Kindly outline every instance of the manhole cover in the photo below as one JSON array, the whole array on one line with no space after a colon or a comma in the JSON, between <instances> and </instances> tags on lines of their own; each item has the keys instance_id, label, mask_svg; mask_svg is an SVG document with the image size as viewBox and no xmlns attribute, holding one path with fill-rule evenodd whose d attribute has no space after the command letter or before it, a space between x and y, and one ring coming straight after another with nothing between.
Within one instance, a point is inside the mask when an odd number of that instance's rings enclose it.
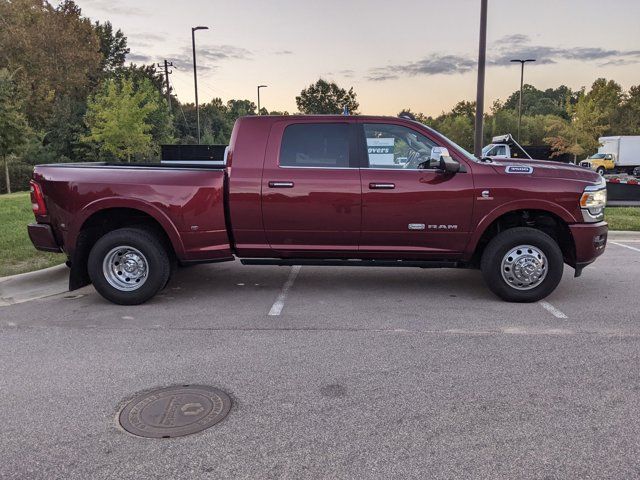
<instances>
[{"instance_id":1,"label":"manhole cover","mask_svg":"<svg viewBox=\"0 0 640 480\"><path fill-rule=\"evenodd\" d=\"M119 417L120 423L124 429L133 434L144 437L155 438L168 438L182 436L195 433L208 428L225 418L231 408L231 400L226 393L213 387L197 385L184 385L165 388L147 392L138 396L128 403L121 412Z\"/></svg>"}]
</instances>

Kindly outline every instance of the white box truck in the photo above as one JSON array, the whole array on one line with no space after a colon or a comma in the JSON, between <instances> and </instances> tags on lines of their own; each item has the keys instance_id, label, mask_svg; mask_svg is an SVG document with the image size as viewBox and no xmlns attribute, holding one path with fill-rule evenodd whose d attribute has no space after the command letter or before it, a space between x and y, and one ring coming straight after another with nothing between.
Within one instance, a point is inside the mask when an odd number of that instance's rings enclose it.
<instances>
[{"instance_id":1,"label":"white box truck","mask_svg":"<svg viewBox=\"0 0 640 480\"><path fill-rule=\"evenodd\" d=\"M602 175L606 173L627 173L632 174L635 167L640 166L640 136L610 136L599 138L600 147L597 153L580 162L580 166L586 167L598 172Z\"/></svg>"}]
</instances>

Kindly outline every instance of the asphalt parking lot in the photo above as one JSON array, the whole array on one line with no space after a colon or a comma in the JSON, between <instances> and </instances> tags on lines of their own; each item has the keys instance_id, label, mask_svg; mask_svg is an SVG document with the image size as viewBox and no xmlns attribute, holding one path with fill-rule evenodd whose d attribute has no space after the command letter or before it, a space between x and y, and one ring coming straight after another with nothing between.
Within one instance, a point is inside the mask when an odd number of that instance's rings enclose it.
<instances>
[{"instance_id":1,"label":"asphalt parking lot","mask_svg":"<svg viewBox=\"0 0 640 480\"><path fill-rule=\"evenodd\" d=\"M458 270L302 267L248 267L235 263L183 268L160 296L143 306L125 307L108 304L92 288L0 308L0 403L3 421L0 433L0 478L492 478L637 478L640 474L640 237L610 243L604 255L577 280L569 267L559 288L543 303L508 305L486 290L479 272ZM142 390L188 383L211 385L227 392L234 402L227 419L201 433L173 439L148 439L134 436L120 429L116 416L127 400Z\"/></svg>"}]
</instances>

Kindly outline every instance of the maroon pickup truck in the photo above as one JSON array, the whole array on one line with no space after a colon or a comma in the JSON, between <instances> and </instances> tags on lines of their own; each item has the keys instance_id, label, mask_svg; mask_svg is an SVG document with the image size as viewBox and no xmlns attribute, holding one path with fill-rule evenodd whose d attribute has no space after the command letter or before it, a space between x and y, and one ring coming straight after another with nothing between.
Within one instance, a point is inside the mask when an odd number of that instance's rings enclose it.
<instances>
[{"instance_id":1,"label":"maroon pickup truck","mask_svg":"<svg viewBox=\"0 0 640 480\"><path fill-rule=\"evenodd\" d=\"M100 295L117 304L139 304L151 298L167 284L173 270L179 265L240 259L244 265L318 265L480 268L488 287L502 299L519 302L536 301L552 293L562 278L564 262L575 269L575 276L605 250L608 225L603 221L606 191L602 177L586 169L548 161L478 159L427 126L404 118L357 116L260 116L240 118L235 124L225 161L219 165L157 164L59 164L36 166L31 184L33 208L37 222L28 226L31 239L37 249L68 254L71 290L92 282Z\"/></svg>"}]
</instances>

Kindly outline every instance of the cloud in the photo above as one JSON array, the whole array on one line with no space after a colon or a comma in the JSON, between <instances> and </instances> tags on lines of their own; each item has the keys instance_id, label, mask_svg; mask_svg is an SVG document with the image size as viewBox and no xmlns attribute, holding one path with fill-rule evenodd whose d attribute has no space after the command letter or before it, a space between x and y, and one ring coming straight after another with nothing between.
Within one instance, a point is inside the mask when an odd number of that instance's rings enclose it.
<instances>
[{"instance_id":1,"label":"cloud","mask_svg":"<svg viewBox=\"0 0 640 480\"><path fill-rule=\"evenodd\" d=\"M129 5L129 2L124 3L117 0L85 0L84 4L106 13L117 15L145 15L146 13L142 9Z\"/></svg>"},{"instance_id":2,"label":"cloud","mask_svg":"<svg viewBox=\"0 0 640 480\"><path fill-rule=\"evenodd\" d=\"M435 54L418 61L381 67L371 69L367 78L368 80L377 81L381 81L399 78L403 76L432 75L442 74L449 75L459 73L465 73L474 69L476 64L475 60L470 58L458 55L445 55Z\"/></svg>"},{"instance_id":3,"label":"cloud","mask_svg":"<svg viewBox=\"0 0 640 480\"><path fill-rule=\"evenodd\" d=\"M162 34L155 32L135 32L126 36L136 40L159 41L163 41L167 39L167 34Z\"/></svg>"},{"instance_id":4,"label":"cloud","mask_svg":"<svg viewBox=\"0 0 640 480\"><path fill-rule=\"evenodd\" d=\"M131 54L131 53L127 55L127 59L128 61L133 63L144 64L153 63L153 58L147 55L141 54Z\"/></svg>"},{"instance_id":5,"label":"cloud","mask_svg":"<svg viewBox=\"0 0 640 480\"><path fill-rule=\"evenodd\" d=\"M521 34L513 34L501 38L491 44L487 54L487 64L491 66L504 66L509 65L511 59L536 59L536 65L555 64L562 60L587 62L594 61L600 61L599 66L614 66L640 63L640 50L628 50L606 49L598 47L554 47L532 44L529 36ZM442 54L434 54L417 61L371 68L366 79L372 81L384 81L409 76L419 76L463 74L475 70L477 63L477 57L470 55Z\"/></svg>"},{"instance_id":6,"label":"cloud","mask_svg":"<svg viewBox=\"0 0 640 480\"><path fill-rule=\"evenodd\" d=\"M628 65L635 64L639 63L637 59L613 59L615 60L610 60L606 62L598 64L598 67L617 66L623 66Z\"/></svg>"},{"instance_id":7,"label":"cloud","mask_svg":"<svg viewBox=\"0 0 640 480\"><path fill-rule=\"evenodd\" d=\"M222 61L229 60L247 60L252 59L253 53L245 48L228 45L206 45L198 46L196 53L198 69L205 71L211 71L218 68L216 64ZM186 46L178 53L172 55L167 58L173 61L175 67L179 69L185 69L192 68L193 63L192 50L191 46Z\"/></svg>"},{"instance_id":8,"label":"cloud","mask_svg":"<svg viewBox=\"0 0 640 480\"><path fill-rule=\"evenodd\" d=\"M500 40L501 42L508 43L513 45L527 43L529 42L529 38L527 35L523 34L513 34L502 37Z\"/></svg>"},{"instance_id":9,"label":"cloud","mask_svg":"<svg viewBox=\"0 0 640 480\"><path fill-rule=\"evenodd\" d=\"M293 51L289 50L277 50L279 51L275 51L274 54L279 55L290 55L294 53Z\"/></svg>"},{"instance_id":10,"label":"cloud","mask_svg":"<svg viewBox=\"0 0 640 480\"><path fill-rule=\"evenodd\" d=\"M632 50L605 49L598 47L554 47L531 44L529 36L517 34L504 37L494 42L489 58L489 63L493 65L507 64L512 59L535 58L537 64L552 64L562 60L589 61L602 60L607 60L612 64L622 64L619 62L635 63L640 61L640 50Z\"/></svg>"},{"instance_id":11,"label":"cloud","mask_svg":"<svg viewBox=\"0 0 640 480\"><path fill-rule=\"evenodd\" d=\"M354 70L350 69L348 69L338 70L337 74L343 77L350 78L354 76L355 72Z\"/></svg>"},{"instance_id":12,"label":"cloud","mask_svg":"<svg viewBox=\"0 0 640 480\"><path fill-rule=\"evenodd\" d=\"M166 41L169 37L165 34L163 34L152 32L135 32L127 35L128 41L138 47L151 47L157 43Z\"/></svg>"}]
</instances>

